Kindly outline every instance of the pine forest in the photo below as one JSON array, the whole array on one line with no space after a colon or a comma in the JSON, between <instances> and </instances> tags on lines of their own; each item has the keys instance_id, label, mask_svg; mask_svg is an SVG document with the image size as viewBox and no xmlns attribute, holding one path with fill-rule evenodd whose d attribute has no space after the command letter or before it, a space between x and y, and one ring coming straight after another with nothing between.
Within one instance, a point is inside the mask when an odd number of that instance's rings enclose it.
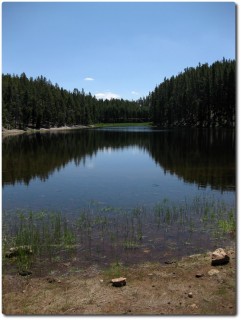
<instances>
[{"instance_id":1,"label":"pine forest","mask_svg":"<svg viewBox=\"0 0 241 320\"><path fill-rule=\"evenodd\" d=\"M200 64L195 68L187 68L176 76L166 79L145 97L135 100L112 99L108 100L98 99L90 93L86 94L82 88L81 92L76 88L71 92L59 87L58 83L54 85L42 75L35 79L27 77L25 73L18 75L3 74L2 79L2 126L7 129L46 128L65 126L89 125L100 123L145 122L151 122L156 126L165 128L186 127L235 127L236 75L236 64L234 60L223 60L211 64Z\"/></svg>"}]
</instances>

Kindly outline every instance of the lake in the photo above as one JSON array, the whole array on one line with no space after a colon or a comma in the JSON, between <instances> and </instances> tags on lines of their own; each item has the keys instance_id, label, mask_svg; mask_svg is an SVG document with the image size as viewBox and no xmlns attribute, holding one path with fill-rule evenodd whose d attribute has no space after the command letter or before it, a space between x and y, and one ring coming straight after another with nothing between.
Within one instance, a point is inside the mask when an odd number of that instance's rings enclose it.
<instances>
[{"instance_id":1,"label":"lake","mask_svg":"<svg viewBox=\"0 0 241 320\"><path fill-rule=\"evenodd\" d=\"M228 219L228 212L235 209L236 186L235 139L235 131L226 129L188 129L162 130L139 126L141 127L109 127L105 128L29 134L4 137L2 144L2 206L6 216L12 216L19 210L26 211L59 211L70 220L77 219L85 207L85 218L98 216L101 211L111 222L108 230L112 229L107 242L113 241L113 234L120 234L118 241L125 244L124 249L133 249L129 255L123 248L117 252L125 260L158 259L161 249L171 256L196 252L218 245L231 243L234 239L227 233L217 236L216 229L224 219ZM126 230L132 226L132 236L126 231L113 229L113 225L123 225L126 220ZM100 255L106 257L113 250L107 244ZM101 236L94 221L92 230L96 239ZM142 244L137 245L137 233ZM209 221L208 226L199 221ZM122 212L130 212L129 218ZM184 223L180 231L180 221ZM183 220L178 220L181 214Z\"/></svg>"},{"instance_id":2,"label":"lake","mask_svg":"<svg viewBox=\"0 0 241 320\"><path fill-rule=\"evenodd\" d=\"M235 136L232 130L183 130L163 131L136 127L126 128L111 128L54 133L47 133L7 137L3 139L2 151L3 155L2 161L3 209L29 208L34 210L46 208L67 211L75 211L94 200L107 205L126 207L133 207L140 204L151 205L165 198L179 202L196 195L205 194L221 197L227 201L234 198L235 192Z\"/></svg>"}]
</instances>

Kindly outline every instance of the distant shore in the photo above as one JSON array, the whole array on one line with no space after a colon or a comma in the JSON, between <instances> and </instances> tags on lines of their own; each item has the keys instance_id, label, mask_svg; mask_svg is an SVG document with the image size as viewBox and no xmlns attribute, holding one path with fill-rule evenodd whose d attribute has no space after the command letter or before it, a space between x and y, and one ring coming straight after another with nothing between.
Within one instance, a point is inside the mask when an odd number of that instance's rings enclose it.
<instances>
[{"instance_id":1,"label":"distant shore","mask_svg":"<svg viewBox=\"0 0 241 320\"><path fill-rule=\"evenodd\" d=\"M20 134L29 133L42 132L40 133L49 132L59 131L72 130L87 129L91 128L112 127L112 126L116 127L137 126L150 126L150 122L147 122L143 123L101 123L90 125L84 125L66 126L47 128L43 128L37 129L27 128L26 130L16 129L10 129L2 128L2 136L18 135Z\"/></svg>"},{"instance_id":2,"label":"distant shore","mask_svg":"<svg viewBox=\"0 0 241 320\"><path fill-rule=\"evenodd\" d=\"M87 126L80 125L76 126L64 126L60 127L44 128L37 129L27 128L26 130L14 129L10 129L2 128L2 134L3 136L16 135L27 133L32 133L39 132L44 133L42 132L58 131L73 130L84 129L94 127L92 126Z\"/></svg>"}]
</instances>

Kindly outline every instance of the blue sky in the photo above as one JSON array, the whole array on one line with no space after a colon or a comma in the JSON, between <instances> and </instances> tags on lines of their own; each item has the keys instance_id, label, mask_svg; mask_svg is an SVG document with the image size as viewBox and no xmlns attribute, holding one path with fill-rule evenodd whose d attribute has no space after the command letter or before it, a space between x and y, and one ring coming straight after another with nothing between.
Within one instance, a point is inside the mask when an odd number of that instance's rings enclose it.
<instances>
[{"instance_id":1,"label":"blue sky","mask_svg":"<svg viewBox=\"0 0 241 320\"><path fill-rule=\"evenodd\" d=\"M3 2L2 7L2 73L19 74L25 72L28 77L36 77L42 74L53 83L71 91L75 88L82 89L100 98L118 97L130 100L145 96L166 78L176 75L187 67L196 66L200 63L212 63L223 58L235 59L235 3L229 2L131 2L112 3L108 2L99 3L83 2L64 3L58 2L33 2L19 3Z\"/></svg>"}]
</instances>

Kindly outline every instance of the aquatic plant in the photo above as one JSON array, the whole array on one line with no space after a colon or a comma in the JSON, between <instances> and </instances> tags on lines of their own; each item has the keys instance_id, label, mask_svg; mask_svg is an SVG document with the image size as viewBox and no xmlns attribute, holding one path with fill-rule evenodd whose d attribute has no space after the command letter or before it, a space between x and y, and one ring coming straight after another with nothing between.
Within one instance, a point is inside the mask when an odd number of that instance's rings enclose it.
<instances>
[{"instance_id":1,"label":"aquatic plant","mask_svg":"<svg viewBox=\"0 0 241 320\"><path fill-rule=\"evenodd\" d=\"M226 219L222 219L218 220L218 224L220 229L225 233L235 233L236 231L236 223L234 214L234 210L232 209L231 208L228 212L227 218Z\"/></svg>"},{"instance_id":2,"label":"aquatic plant","mask_svg":"<svg viewBox=\"0 0 241 320\"><path fill-rule=\"evenodd\" d=\"M126 250L131 250L134 254L140 252L141 248L158 250L170 249L174 252L183 247L191 249L197 233L202 233L218 243L231 233L235 233L236 224L235 207L207 197L196 197L192 200L185 200L179 204L174 204L166 198L150 208L140 206L124 210L120 208L103 207L98 203L82 209L78 215L70 219L68 215L57 212L40 211L36 212L30 212L19 211L15 214L9 215L3 214L3 256L12 247L31 246L34 256L25 255L23 251L15 260L18 268L27 269L37 258L55 261L57 256L60 262L63 257L73 254L78 256L80 248L87 258L96 257L100 258L108 255L108 259L114 258L119 261L127 252Z\"/></svg>"}]
</instances>

